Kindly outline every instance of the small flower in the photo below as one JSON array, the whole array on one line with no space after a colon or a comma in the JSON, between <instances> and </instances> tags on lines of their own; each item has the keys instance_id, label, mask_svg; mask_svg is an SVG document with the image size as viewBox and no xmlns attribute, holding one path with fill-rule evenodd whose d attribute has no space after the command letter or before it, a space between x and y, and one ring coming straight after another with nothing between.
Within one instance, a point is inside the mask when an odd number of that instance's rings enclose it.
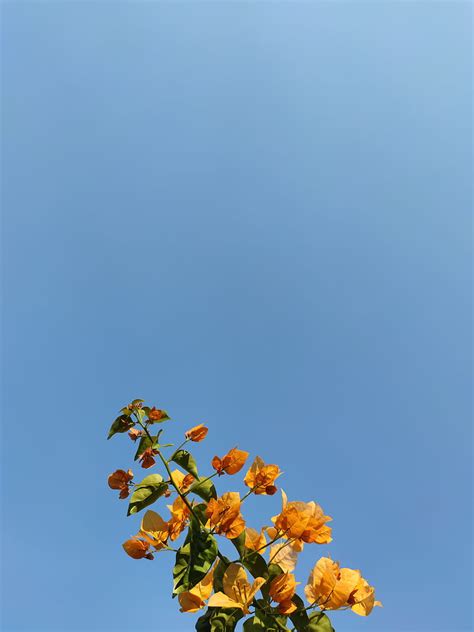
<instances>
[{"instance_id":1,"label":"small flower","mask_svg":"<svg viewBox=\"0 0 474 632\"><path fill-rule=\"evenodd\" d=\"M206 509L206 514L209 519L209 523L216 533L221 534L230 539L236 538L241 534L245 527L245 521L242 516L240 510L241 504L239 492L226 492L218 499L211 498Z\"/></svg>"},{"instance_id":2,"label":"small flower","mask_svg":"<svg viewBox=\"0 0 474 632\"><path fill-rule=\"evenodd\" d=\"M361 575L360 571L347 568L340 568L339 563L323 556L315 565L309 577L305 590L305 594L309 603L317 605L322 609L329 610L335 610L340 608L349 607L358 615L367 616L372 610L374 606L382 606L381 602L375 600L375 591Z\"/></svg>"},{"instance_id":3,"label":"small flower","mask_svg":"<svg viewBox=\"0 0 474 632\"><path fill-rule=\"evenodd\" d=\"M286 494L282 491L282 502L283 506L280 514L272 519L277 530L285 535L287 538L302 542L324 544L332 541L331 532L331 528L325 524L333 519L329 516L326 516L320 506L316 503L312 501L308 503L297 501L288 502Z\"/></svg>"},{"instance_id":4,"label":"small flower","mask_svg":"<svg viewBox=\"0 0 474 632\"><path fill-rule=\"evenodd\" d=\"M152 554L149 553L149 549L150 545L146 542L140 539L136 535L125 542L122 545L125 551L128 555L134 559L143 559L141 558L153 559Z\"/></svg>"},{"instance_id":5,"label":"small flower","mask_svg":"<svg viewBox=\"0 0 474 632\"><path fill-rule=\"evenodd\" d=\"M232 448L222 459L216 456L212 459L212 466L220 476L224 473L230 474L234 474L240 471L244 465L250 453L240 450L236 448Z\"/></svg>"},{"instance_id":6,"label":"small flower","mask_svg":"<svg viewBox=\"0 0 474 632\"><path fill-rule=\"evenodd\" d=\"M163 417L167 416L165 411L153 407L149 410L148 414L148 418L152 421L158 421L162 419Z\"/></svg>"},{"instance_id":7,"label":"small flower","mask_svg":"<svg viewBox=\"0 0 474 632\"><path fill-rule=\"evenodd\" d=\"M264 550L267 543L265 535L263 528L260 533L254 529L246 526L245 531L245 546L249 549L256 551Z\"/></svg>"},{"instance_id":8,"label":"small flower","mask_svg":"<svg viewBox=\"0 0 474 632\"><path fill-rule=\"evenodd\" d=\"M129 488L130 482L133 477L133 473L131 470L125 471L120 469L109 475L108 480L108 486L112 489L120 490L119 499L126 499L129 495Z\"/></svg>"},{"instance_id":9,"label":"small flower","mask_svg":"<svg viewBox=\"0 0 474 632\"><path fill-rule=\"evenodd\" d=\"M131 440L135 442L137 439L138 438L142 436L143 432L144 431L134 428L133 428L128 432L128 436L129 436Z\"/></svg>"},{"instance_id":10,"label":"small flower","mask_svg":"<svg viewBox=\"0 0 474 632\"><path fill-rule=\"evenodd\" d=\"M257 495L273 495L277 490L274 484L275 481L281 474L280 468L276 465L272 464L266 465L262 459L257 456L245 476L244 483Z\"/></svg>"},{"instance_id":11,"label":"small flower","mask_svg":"<svg viewBox=\"0 0 474 632\"><path fill-rule=\"evenodd\" d=\"M200 424L194 427L185 432L185 437L194 442L199 442L203 440L206 436L208 432L208 428L202 424Z\"/></svg>"},{"instance_id":12,"label":"small flower","mask_svg":"<svg viewBox=\"0 0 474 632\"><path fill-rule=\"evenodd\" d=\"M298 585L293 574L289 573L283 573L274 578L271 583L269 589L269 595L273 601L283 605L282 608L283 612L279 609L282 614L288 614L296 609L296 607L292 608L292 598L295 594L296 586Z\"/></svg>"},{"instance_id":13,"label":"small flower","mask_svg":"<svg viewBox=\"0 0 474 632\"><path fill-rule=\"evenodd\" d=\"M171 479L175 485L179 488L180 491L184 493L184 492L188 491L189 487L194 483L195 479L192 474L186 474L186 475L176 468L171 474Z\"/></svg>"},{"instance_id":14,"label":"small flower","mask_svg":"<svg viewBox=\"0 0 474 632\"><path fill-rule=\"evenodd\" d=\"M139 456L139 460L142 468L147 469L155 465L156 461L154 457L159 452L151 447L149 447Z\"/></svg>"},{"instance_id":15,"label":"small flower","mask_svg":"<svg viewBox=\"0 0 474 632\"><path fill-rule=\"evenodd\" d=\"M168 522L168 528L169 536L172 541L176 540L186 527L190 516L190 511L188 507L181 497L178 496L174 501L172 505L168 506L172 516Z\"/></svg>"},{"instance_id":16,"label":"small flower","mask_svg":"<svg viewBox=\"0 0 474 632\"><path fill-rule=\"evenodd\" d=\"M264 578L258 577L250 584L247 574L243 567L235 563L231 563L227 568L224 574L222 583L223 585L223 592L218 592L211 596L208 605L209 607L226 608L238 608L245 614L249 614L249 606L252 602L255 595L265 582Z\"/></svg>"},{"instance_id":17,"label":"small flower","mask_svg":"<svg viewBox=\"0 0 474 632\"><path fill-rule=\"evenodd\" d=\"M148 510L145 514L142 520L139 534L147 543L155 548L155 550L160 550L166 546L169 535L168 523L158 514L152 510Z\"/></svg>"}]
</instances>

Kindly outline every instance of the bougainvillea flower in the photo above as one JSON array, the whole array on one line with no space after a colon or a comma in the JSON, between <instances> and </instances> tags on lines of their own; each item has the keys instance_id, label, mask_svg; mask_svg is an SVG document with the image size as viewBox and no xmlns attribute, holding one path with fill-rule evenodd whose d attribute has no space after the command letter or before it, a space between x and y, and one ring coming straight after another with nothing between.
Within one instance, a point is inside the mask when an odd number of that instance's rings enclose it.
<instances>
[{"instance_id":1,"label":"bougainvillea flower","mask_svg":"<svg viewBox=\"0 0 474 632\"><path fill-rule=\"evenodd\" d=\"M211 595L213 588L213 584L214 566L201 581L189 591L185 591L179 594L178 599L181 606L180 612L189 612L193 613L205 607L207 601Z\"/></svg>"},{"instance_id":2,"label":"bougainvillea flower","mask_svg":"<svg viewBox=\"0 0 474 632\"><path fill-rule=\"evenodd\" d=\"M149 410L148 414L148 418L152 421L158 421L164 417L166 417L166 415L165 411L157 409L153 407Z\"/></svg>"},{"instance_id":3,"label":"bougainvillea flower","mask_svg":"<svg viewBox=\"0 0 474 632\"><path fill-rule=\"evenodd\" d=\"M264 531L263 529L259 532L253 528L247 527L245 529L245 545L246 547L255 551L259 551L264 549L267 543Z\"/></svg>"},{"instance_id":4,"label":"bougainvillea flower","mask_svg":"<svg viewBox=\"0 0 474 632\"><path fill-rule=\"evenodd\" d=\"M164 548L166 546L169 535L168 523L158 514L152 510L148 510L145 514L141 522L140 531L140 536L157 550Z\"/></svg>"},{"instance_id":5,"label":"bougainvillea flower","mask_svg":"<svg viewBox=\"0 0 474 632\"><path fill-rule=\"evenodd\" d=\"M194 442L199 442L203 440L206 436L208 432L208 428L202 424L193 427L187 431L186 430L185 437Z\"/></svg>"},{"instance_id":6,"label":"bougainvillea flower","mask_svg":"<svg viewBox=\"0 0 474 632\"><path fill-rule=\"evenodd\" d=\"M333 610L345 607L350 607L358 614L365 616L369 614L375 605L382 605L374 600L374 588L369 586L365 579L361 577L360 571L347 568L340 568L340 564L328 558L324 557L317 562L310 575L305 590L305 594L309 603L319 605L320 609Z\"/></svg>"},{"instance_id":7,"label":"bougainvillea flower","mask_svg":"<svg viewBox=\"0 0 474 632\"><path fill-rule=\"evenodd\" d=\"M273 579L269 588L269 595L273 601L280 603L290 601L295 594L296 586L300 583L295 581L295 576L290 573L282 573Z\"/></svg>"},{"instance_id":8,"label":"bougainvillea flower","mask_svg":"<svg viewBox=\"0 0 474 632\"><path fill-rule=\"evenodd\" d=\"M170 539L173 541L177 539L181 533L186 527L190 515L190 511L188 507L179 495L174 501L172 506L167 506L172 515L171 519L168 522L168 530Z\"/></svg>"},{"instance_id":9,"label":"bougainvillea flower","mask_svg":"<svg viewBox=\"0 0 474 632\"><path fill-rule=\"evenodd\" d=\"M129 484L133 477L133 473L131 470L125 471L120 469L109 475L108 480L108 486L112 489L120 490L119 499L126 499L129 495Z\"/></svg>"},{"instance_id":10,"label":"bougainvillea flower","mask_svg":"<svg viewBox=\"0 0 474 632\"><path fill-rule=\"evenodd\" d=\"M361 578L354 593L350 597L349 602L353 611L360 616L368 616L371 612L374 606L382 607L382 603L375 600L375 588L369 585L367 581L363 578Z\"/></svg>"},{"instance_id":11,"label":"bougainvillea flower","mask_svg":"<svg viewBox=\"0 0 474 632\"><path fill-rule=\"evenodd\" d=\"M136 536L134 536L123 543L123 547L125 551L128 555L134 559L143 559L141 558L153 559L153 555L149 551L150 544L140 539Z\"/></svg>"},{"instance_id":12,"label":"bougainvillea flower","mask_svg":"<svg viewBox=\"0 0 474 632\"><path fill-rule=\"evenodd\" d=\"M139 456L139 460L141 463L142 468L147 469L155 465L156 461L154 456L159 452L151 447L145 449L143 453Z\"/></svg>"},{"instance_id":13,"label":"bougainvillea flower","mask_svg":"<svg viewBox=\"0 0 474 632\"><path fill-rule=\"evenodd\" d=\"M257 456L245 476L244 483L257 495L273 495L277 490L274 484L275 481L281 474L280 468L276 465L272 464L266 465L262 459Z\"/></svg>"},{"instance_id":14,"label":"bougainvillea flower","mask_svg":"<svg viewBox=\"0 0 474 632\"><path fill-rule=\"evenodd\" d=\"M171 479L176 486L183 492L186 492L195 480L194 476L191 474L185 474L176 468L171 474Z\"/></svg>"},{"instance_id":15,"label":"bougainvillea flower","mask_svg":"<svg viewBox=\"0 0 474 632\"><path fill-rule=\"evenodd\" d=\"M316 503L312 501L308 503L297 501L288 502L286 495L282 490L282 510L280 514L272 519L276 529L290 539L300 540L307 543L316 543L320 544L332 542L331 532L331 528L325 524L333 519L325 515L321 507Z\"/></svg>"},{"instance_id":16,"label":"bougainvillea flower","mask_svg":"<svg viewBox=\"0 0 474 632\"><path fill-rule=\"evenodd\" d=\"M240 450L236 448L232 448L222 459L216 456L212 459L212 467L217 471L219 475L226 473L231 475L240 471L244 465L250 453Z\"/></svg>"},{"instance_id":17,"label":"bougainvillea flower","mask_svg":"<svg viewBox=\"0 0 474 632\"><path fill-rule=\"evenodd\" d=\"M208 603L209 607L238 608L245 614L249 614L249 607L255 595L266 580L261 577L257 577L252 584L249 583L247 574L243 567L235 563L231 563L226 570L223 577L223 592L218 592L212 595Z\"/></svg>"},{"instance_id":18,"label":"bougainvillea flower","mask_svg":"<svg viewBox=\"0 0 474 632\"><path fill-rule=\"evenodd\" d=\"M143 432L142 430L134 428L132 428L128 433L128 435L132 441L136 441L137 439L138 438L142 436Z\"/></svg>"},{"instance_id":19,"label":"bougainvillea flower","mask_svg":"<svg viewBox=\"0 0 474 632\"><path fill-rule=\"evenodd\" d=\"M226 492L218 499L211 498L206 509L206 514L209 519L209 523L216 533L225 535L228 539L236 538L241 534L245 527L245 521L240 512L241 503L239 492Z\"/></svg>"}]
</instances>

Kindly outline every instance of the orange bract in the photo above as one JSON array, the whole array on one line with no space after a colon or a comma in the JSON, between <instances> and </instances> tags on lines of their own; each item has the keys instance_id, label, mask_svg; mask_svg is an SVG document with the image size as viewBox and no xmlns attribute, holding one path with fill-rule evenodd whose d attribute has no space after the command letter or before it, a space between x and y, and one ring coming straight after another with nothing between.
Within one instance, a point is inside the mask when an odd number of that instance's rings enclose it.
<instances>
[{"instance_id":1,"label":"orange bract","mask_svg":"<svg viewBox=\"0 0 474 632\"><path fill-rule=\"evenodd\" d=\"M117 470L108 476L108 483L109 487L113 489L120 490L119 498L124 499L128 497L129 493L129 484L133 477L133 472L130 470L127 472L123 470Z\"/></svg>"},{"instance_id":2,"label":"orange bract","mask_svg":"<svg viewBox=\"0 0 474 632\"><path fill-rule=\"evenodd\" d=\"M239 492L227 492L217 499L211 498L206 509L206 514L209 519L209 523L216 533L224 535L230 539L238 537L245 528L245 521L240 512L241 503Z\"/></svg>"},{"instance_id":3,"label":"orange bract","mask_svg":"<svg viewBox=\"0 0 474 632\"><path fill-rule=\"evenodd\" d=\"M144 558L150 555L148 552L150 544L139 539L135 536L124 542L122 546L127 554L134 559L139 559Z\"/></svg>"},{"instance_id":4,"label":"orange bract","mask_svg":"<svg viewBox=\"0 0 474 632\"><path fill-rule=\"evenodd\" d=\"M186 438L187 438L194 442L199 442L203 440L206 436L208 432L208 428L202 424L197 425L188 430L185 434Z\"/></svg>"},{"instance_id":5,"label":"orange bract","mask_svg":"<svg viewBox=\"0 0 474 632\"><path fill-rule=\"evenodd\" d=\"M282 533L288 538L298 540L302 542L322 544L332 542L331 532L331 528L325 524L333 519L325 515L321 507L316 503L312 501L308 503L297 501L287 502L286 495L282 491L283 503L283 507L281 513L272 519L277 530Z\"/></svg>"},{"instance_id":6,"label":"orange bract","mask_svg":"<svg viewBox=\"0 0 474 632\"><path fill-rule=\"evenodd\" d=\"M275 481L281 474L280 468L276 465L272 464L266 465L262 459L257 456L245 476L244 481L247 486L257 495L273 495L277 490L274 484Z\"/></svg>"},{"instance_id":7,"label":"orange bract","mask_svg":"<svg viewBox=\"0 0 474 632\"><path fill-rule=\"evenodd\" d=\"M212 461L212 467L217 471L219 475L226 473L231 475L240 471L244 465L250 453L233 448L221 459L215 455Z\"/></svg>"},{"instance_id":8,"label":"orange bract","mask_svg":"<svg viewBox=\"0 0 474 632\"><path fill-rule=\"evenodd\" d=\"M159 421L164 415L165 417L165 412L154 407L152 407L149 412L148 414L148 418L153 421Z\"/></svg>"},{"instance_id":9,"label":"orange bract","mask_svg":"<svg viewBox=\"0 0 474 632\"><path fill-rule=\"evenodd\" d=\"M142 468L147 469L155 465L156 461L154 456L159 452L150 447L145 449L143 453L139 456L139 460L141 463Z\"/></svg>"},{"instance_id":10,"label":"orange bract","mask_svg":"<svg viewBox=\"0 0 474 632\"><path fill-rule=\"evenodd\" d=\"M144 431L134 428L132 428L128 433L128 435L132 441L136 441L137 439L138 438L142 436L143 432Z\"/></svg>"},{"instance_id":11,"label":"orange bract","mask_svg":"<svg viewBox=\"0 0 474 632\"><path fill-rule=\"evenodd\" d=\"M176 540L185 528L188 522L190 514L190 511L186 504L181 497L177 497L174 501L172 505L168 507L172 515L171 519L168 522L168 526L169 536L172 541Z\"/></svg>"}]
</instances>

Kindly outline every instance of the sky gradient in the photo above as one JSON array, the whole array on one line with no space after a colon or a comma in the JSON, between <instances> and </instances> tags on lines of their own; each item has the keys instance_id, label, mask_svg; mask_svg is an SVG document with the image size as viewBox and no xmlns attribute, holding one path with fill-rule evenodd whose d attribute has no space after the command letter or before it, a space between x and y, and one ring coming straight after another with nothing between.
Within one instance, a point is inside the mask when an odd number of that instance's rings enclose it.
<instances>
[{"instance_id":1,"label":"sky gradient","mask_svg":"<svg viewBox=\"0 0 474 632\"><path fill-rule=\"evenodd\" d=\"M334 543L306 548L297 575L304 582L313 563L324 554L363 571L385 605L365 620L349 612L333 615L336 632L466 632L472 628L471 312L471 53L471 8L463 2L231 3L22 2L3 5L3 234L4 346L2 465L2 631L191 631L195 617L182 614L169 598L171 557L159 556L154 562L130 560L120 544L137 530L138 518L125 518L126 507L105 484L110 471L131 466L131 447L125 435L105 442L108 427L120 407L137 396L171 412L168 438L178 440L189 426L205 421L211 432L195 453L202 465L236 445L283 468L280 484L292 499L317 500L333 519ZM246 510L249 524L257 528L278 511L279 497L250 499ZM220 488L244 489L238 477L222 481Z\"/></svg>"}]
</instances>

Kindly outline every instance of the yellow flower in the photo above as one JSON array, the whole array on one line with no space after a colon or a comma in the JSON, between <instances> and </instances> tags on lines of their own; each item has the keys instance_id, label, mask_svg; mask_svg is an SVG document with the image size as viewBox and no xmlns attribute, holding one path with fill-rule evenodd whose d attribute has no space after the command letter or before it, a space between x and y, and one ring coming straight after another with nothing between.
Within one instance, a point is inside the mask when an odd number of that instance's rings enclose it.
<instances>
[{"instance_id":1,"label":"yellow flower","mask_svg":"<svg viewBox=\"0 0 474 632\"><path fill-rule=\"evenodd\" d=\"M190 515L190 511L185 502L179 496L174 500L173 504L168 506L168 508L172 515L168 523L168 530L170 539L173 541L177 539L186 526Z\"/></svg>"},{"instance_id":2,"label":"yellow flower","mask_svg":"<svg viewBox=\"0 0 474 632\"><path fill-rule=\"evenodd\" d=\"M308 503L297 501L288 502L286 495L282 490L282 498L283 504L281 513L272 519L277 530L289 539L293 539L308 543L316 543L320 544L332 542L331 532L331 528L325 524L333 519L325 515L321 507L316 503L312 501Z\"/></svg>"},{"instance_id":3,"label":"yellow flower","mask_svg":"<svg viewBox=\"0 0 474 632\"><path fill-rule=\"evenodd\" d=\"M211 498L206 509L206 514L209 520L210 526L214 529L216 533L225 535L228 539L236 538L241 534L245 527L245 521L240 512L240 496L238 492L227 492L217 499Z\"/></svg>"},{"instance_id":4,"label":"yellow flower","mask_svg":"<svg viewBox=\"0 0 474 632\"><path fill-rule=\"evenodd\" d=\"M263 528L260 533L254 529L246 526L245 531L245 546L250 549L257 551L263 550L267 544L265 534Z\"/></svg>"},{"instance_id":5,"label":"yellow flower","mask_svg":"<svg viewBox=\"0 0 474 632\"><path fill-rule=\"evenodd\" d=\"M140 528L140 536L157 550L164 548L166 545L169 535L168 523L158 514L152 510L148 510L143 517Z\"/></svg>"},{"instance_id":6,"label":"yellow flower","mask_svg":"<svg viewBox=\"0 0 474 632\"><path fill-rule=\"evenodd\" d=\"M178 599L181 606L181 612L196 612L204 607L212 592L213 586L213 576L215 567L213 567L205 577L195 586L190 591L186 591L179 594Z\"/></svg>"},{"instance_id":7,"label":"yellow flower","mask_svg":"<svg viewBox=\"0 0 474 632\"><path fill-rule=\"evenodd\" d=\"M309 603L316 604L322 609L333 610L345 607L350 607L358 614L366 616L370 613L375 605L381 606L381 603L374 600L374 590L361 575L360 571L347 568L340 568L340 565L329 558L323 557L315 565L309 577L305 590L305 594Z\"/></svg>"},{"instance_id":8,"label":"yellow flower","mask_svg":"<svg viewBox=\"0 0 474 632\"><path fill-rule=\"evenodd\" d=\"M256 593L265 582L264 578L258 577L250 584L246 573L243 567L235 563L231 563L225 572L223 578L223 592L218 592L212 595L208 603L209 607L238 608L245 614L249 614L249 607Z\"/></svg>"},{"instance_id":9,"label":"yellow flower","mask_svg":"<svg viewBox=\"0 0 474 632\"><path fill-rule=\"evenodd\" d=\"M193 427L187 431L186 430L185 437L189 439L194 442L199 442L203 440L206 436L208 432L208 428L202 424L196 425L198 426Z\"/></svg>"},{"instance_id":10,"label":"yellow flower","mask_svg":"<svg viewBox=\"0 0 474 632\"><path fill-rule=\"evenodd\" d=\"M231 475L240 471L244 465L249 455L249 453L245 451L239 450L235 447L228 452L222 459L216 456L212 460L212 467L217 471L219 475L226 473Z\"/></svg>"},{"instance_id":11,"label":"yellow flower","mask_svg":"<svg viewBox=\"0 0 474 632\"><path fill-rule=\"evenodd\" d=\"M281 474L280 468L275 464L266 465L262 459L257 456L245 476L244 483L257 495L273 495L277 490L274 484L275 481Z\"/></svg>"}]
</instances>

